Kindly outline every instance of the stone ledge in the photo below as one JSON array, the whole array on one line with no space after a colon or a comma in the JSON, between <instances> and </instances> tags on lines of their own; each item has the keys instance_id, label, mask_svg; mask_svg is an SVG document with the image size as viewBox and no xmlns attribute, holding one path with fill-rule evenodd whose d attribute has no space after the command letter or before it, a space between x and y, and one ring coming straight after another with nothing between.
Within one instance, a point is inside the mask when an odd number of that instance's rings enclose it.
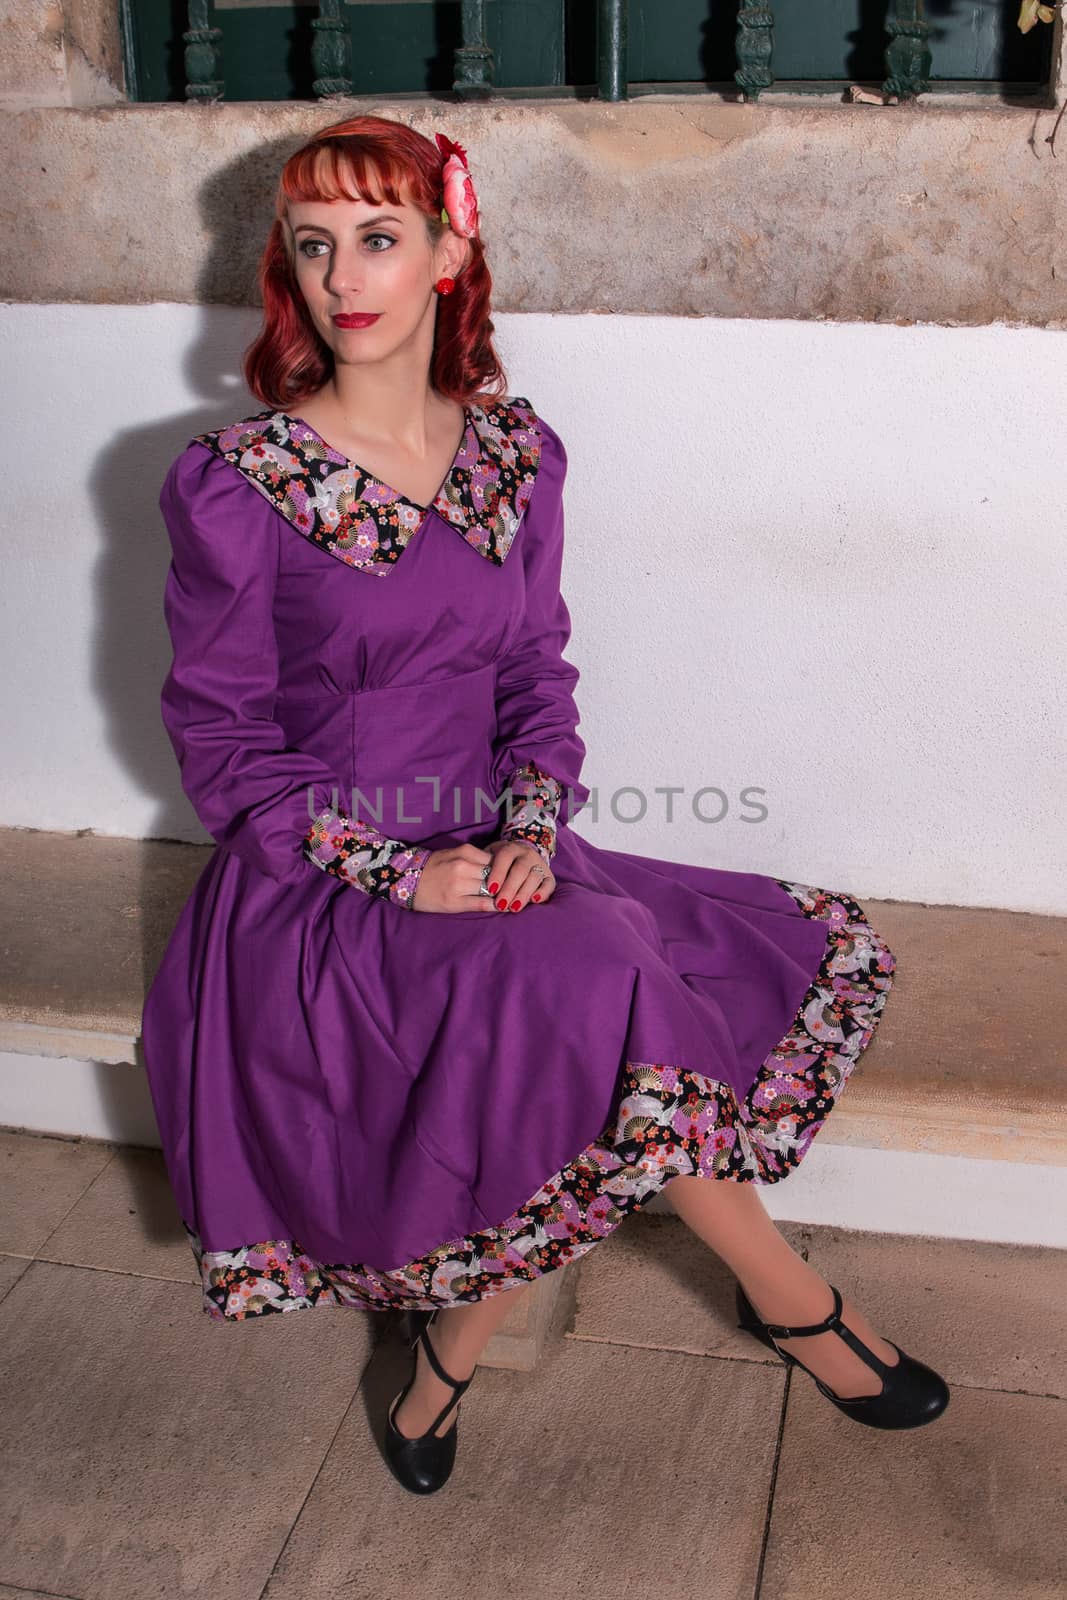
<instances>
[{"instance_id":1,"label":"stone ledge","mask_svg":"<svg viewBox=\"0 0 1067 1600\"><path fill-rule=\"evenodd\" d=\"M621 102L500 98L480 106L420 97L366 97L329 103L139 104L92 108L34 107L0 116L0 141L10 198L8 226L27 247L7 254L0 291L6 302L252 304L257 260L268 233L276 177L285 158L315 130L347 115L371 113L405 121L428 135L443 130L466 147L481 199L496 311L630 314L1067 327L1067 266L1062 223L1067 163L1047 150L1056 110L991 100L891 106L833 103L729 104L710 95L658 94ZM108 171L124 175L113 204L103 207L81 204Z\"/></svg>"},{"instance_id":2,"label":"stone ledge","mask_svg":"<svg viewBox=\"0 0 1067 1600\"><path fill-rule=\"evenodd\" d=\"M139 1037L131 1033L110 1032L102 1028L66 1027L61 1020L23 1021L4 1016L0 1018L0 1052L44 1058L111 1064L140 1065Z\"/></svg>"}]
</instances>

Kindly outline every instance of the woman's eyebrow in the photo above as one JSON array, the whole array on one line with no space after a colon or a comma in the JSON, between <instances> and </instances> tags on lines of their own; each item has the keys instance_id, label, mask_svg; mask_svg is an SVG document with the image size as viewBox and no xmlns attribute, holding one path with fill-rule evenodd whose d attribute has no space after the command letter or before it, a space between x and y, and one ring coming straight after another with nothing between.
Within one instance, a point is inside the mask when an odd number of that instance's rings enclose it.
<instances>
[{"instance_id":1,"label":"woman's eyebrow","mask_svg":"<svg viewBox=\"0 0 1067 1600\"><path fill-rule=\"evenodd\" d=\"M366 220L357 226L357 231L366 228L383 221L391 221L403 224L403 219L392 215L381 214ZM304 231L317 231L330 233L330 229L320 224L301 224L294 229L294 234Z\"/></svg>"}]
</instances>

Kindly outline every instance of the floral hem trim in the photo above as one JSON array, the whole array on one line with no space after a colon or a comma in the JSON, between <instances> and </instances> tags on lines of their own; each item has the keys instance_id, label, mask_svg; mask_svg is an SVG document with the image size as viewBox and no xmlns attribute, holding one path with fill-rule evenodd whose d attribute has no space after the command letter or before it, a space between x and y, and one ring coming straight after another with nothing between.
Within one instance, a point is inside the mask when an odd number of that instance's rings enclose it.
<instances>
[{"instance_id":1,"label":"floral hem trim","mask_svg":"<svg viewBox=\"0 0 1067 1600\"><path fill-rule=\"evenodd\" d=\"M523 840L534 846L546 864L550 864L557 847L557 820L562 798L562 787L556 779L540 768L532 760L515 769L505 792L521 801L500 829L500 838L510 841Z\"/></svg>"},{"instance_id":2,"label":"floral hem trim","mask_svg":"<svg viewBox=\"0 0 1067 1600\"><path fill-rule=\"evenodd\" d=\"M402 908L414 910L414 899L421 873L431 853L428 847L410 845L385 836L371 825L349 819L331 808L326 808L311 822L304 839L302 853L312 864L370 895L388 899Z\"/></svg>"},{"instance_id":3,"label":"floral hem trim","mask_svg":"<svg viewBox=\"0 0 1067 1600\"><path fill-rule=\"evenodd\" d=\"M627 1062L624 1071L622 1100L600 1136L498 1226L443 1244L414 1262L385 1272L363 1264L318 1262L294 1240L264 1241L225 1251L204 1251L189 1222L182 1222L200 1269L204 1312L219 1321L326 1306L349 1306L367 1310L417 1310L451 1306L507 1290L577 1260L677 1176L690 1175L771 1184L788 1176L805 1156L874 1034L892 984L896 960L857 902L846 895L775 879L807 915L830 925L826 951L789 1031L765 1060L754 1085L742 1102L718 1080L670 1064Z\"/></svg>"}]
</instances>

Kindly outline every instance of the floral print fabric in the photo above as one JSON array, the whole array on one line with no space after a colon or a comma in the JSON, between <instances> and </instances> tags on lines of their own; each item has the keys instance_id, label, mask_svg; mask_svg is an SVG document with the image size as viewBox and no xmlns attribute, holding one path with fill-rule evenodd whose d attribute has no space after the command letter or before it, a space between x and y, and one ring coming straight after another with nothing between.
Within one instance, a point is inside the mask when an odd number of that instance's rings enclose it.
<instances>
[{"instance_id":1,"label":"floral print fabric","mask_svg":"<svg viewBox=\"0 0 1067 1600\"><path fill-rule=\"evenodd\" d=\"M327 807L311 822L303 843L303 854L311 863L369 894L388 899L401 908L414 909L413 901L421 872L431 853L430 849L389 838L369 824L349 818Z\"/></svg>"},{"instance_id":2,"label":"floral print fabric","mask_svg":"<svg viewBox=\"0 0 1067 1600\"><path fill-rule=\"evenodd\" d=\"M531 844L548 865L556 852L557 821L562 795L562 785L554 778L531 761L513 771L506 790L512 798L518 797L520 804L511 813L500 830L500 837L510 841L523 840Z\"/></svg>"},{"instance_id":3,"label":"floral print fabric","mask_svg":"<svg viewBox=\"0 0 1067 1600\"><path fill-rule=\"evenodd\" d=\"M453 1306L508 1290L578 1259L680 1174L767 1184L780 1181L799 1166L874 1034L891 987L896 958L849 895L776 879L806 915L828 923L827 951L786 1035L766 1058L750 1091L741 1103L723 1083L670 1063L626 1062L618 1105L599 1136L497 1227L446 1242L420 1259L386 1272L366 1263L317 1262L294 1240L253 1241L220 1251L205 1251L188 1221L184 1228L200 1270L204 1312L219 1321L326 1306L414 1310ZM546 1110L532 1103L531 1118Z\"/></svg>"},{"instance_id":4,"label":"floral print fabric","mask_svg":"<svg viewBox=\"0 0 1067 1600\"><path fill-rule=\"evenodd\" d=\"M541 455L541 432L535 411L527 398L514 396L507 400L465 406L466 425L463 439L447 475L430 507L421 507L336 451L305 421L282 411L263 411L227 427L195 435L195 439L234 465L304 537L344 563L376 576L388 576L432 508L488 561L503 565L535 486Z\"/></svg>"}]
</instances>

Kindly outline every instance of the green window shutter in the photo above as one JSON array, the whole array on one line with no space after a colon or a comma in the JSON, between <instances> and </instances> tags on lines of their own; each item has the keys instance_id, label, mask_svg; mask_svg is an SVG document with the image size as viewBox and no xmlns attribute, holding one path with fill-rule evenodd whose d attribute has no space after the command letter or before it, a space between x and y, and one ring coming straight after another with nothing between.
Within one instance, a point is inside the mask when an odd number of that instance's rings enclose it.
<instances>
[{"instance_id":1,"label":"green window shutter","mask_svg":"<svg viewBox=\"0 0 1067 1600\"><path fill-rule=\"evenodd\" d=\"M455 51L462 42L462 0L348 0L339 8L349 24L354 94L451 93L456 73ZM496 89L560 92L573 85L595 95L598 80L596 0L484 0L486 42L492 52L492 83ZM313 21L320 13L316 0L213 0L209 21L222 32L218 65L225 100L314 100ZM1017 5L999 0L955 0L952 5L927 2L932 87L1015 86L1031 91L1047 86L1051 74L1053 27L1042 24L1023 36L1016 27ZM710 0L629 0L624 76L630 88L713 85L735 91L737 7ZM854 0L774 0L772 75L777 86L848 82L880 85L885 75L884 8L858 6ZM128 77L136 100L185 101L184 5L150 0L123 0Z\"/></svg>"},{"instance_id":2,"label":"green window shutter","mask_svg":"<svg viewBox=\"0 0 1067 1600\"><path fill-rule=\"evenodd\" d=\"M349 0L340 8L350 24L353 94L449 93L455 74L454 50L462 43L461 0ZM210 20L222 33L219 70L227 102L255 100L314 100L312 50L319 7L313 0L213 0ZM485 0L487 42L493 53L494 85L516 88L562 84L565 0ZM161 6L158 0L126 0L129 16L128 35L135 55L137 99L145 101L185 101L184 30L173 21L184 12L183 4Z\"/></svg>"}]
</instances>

